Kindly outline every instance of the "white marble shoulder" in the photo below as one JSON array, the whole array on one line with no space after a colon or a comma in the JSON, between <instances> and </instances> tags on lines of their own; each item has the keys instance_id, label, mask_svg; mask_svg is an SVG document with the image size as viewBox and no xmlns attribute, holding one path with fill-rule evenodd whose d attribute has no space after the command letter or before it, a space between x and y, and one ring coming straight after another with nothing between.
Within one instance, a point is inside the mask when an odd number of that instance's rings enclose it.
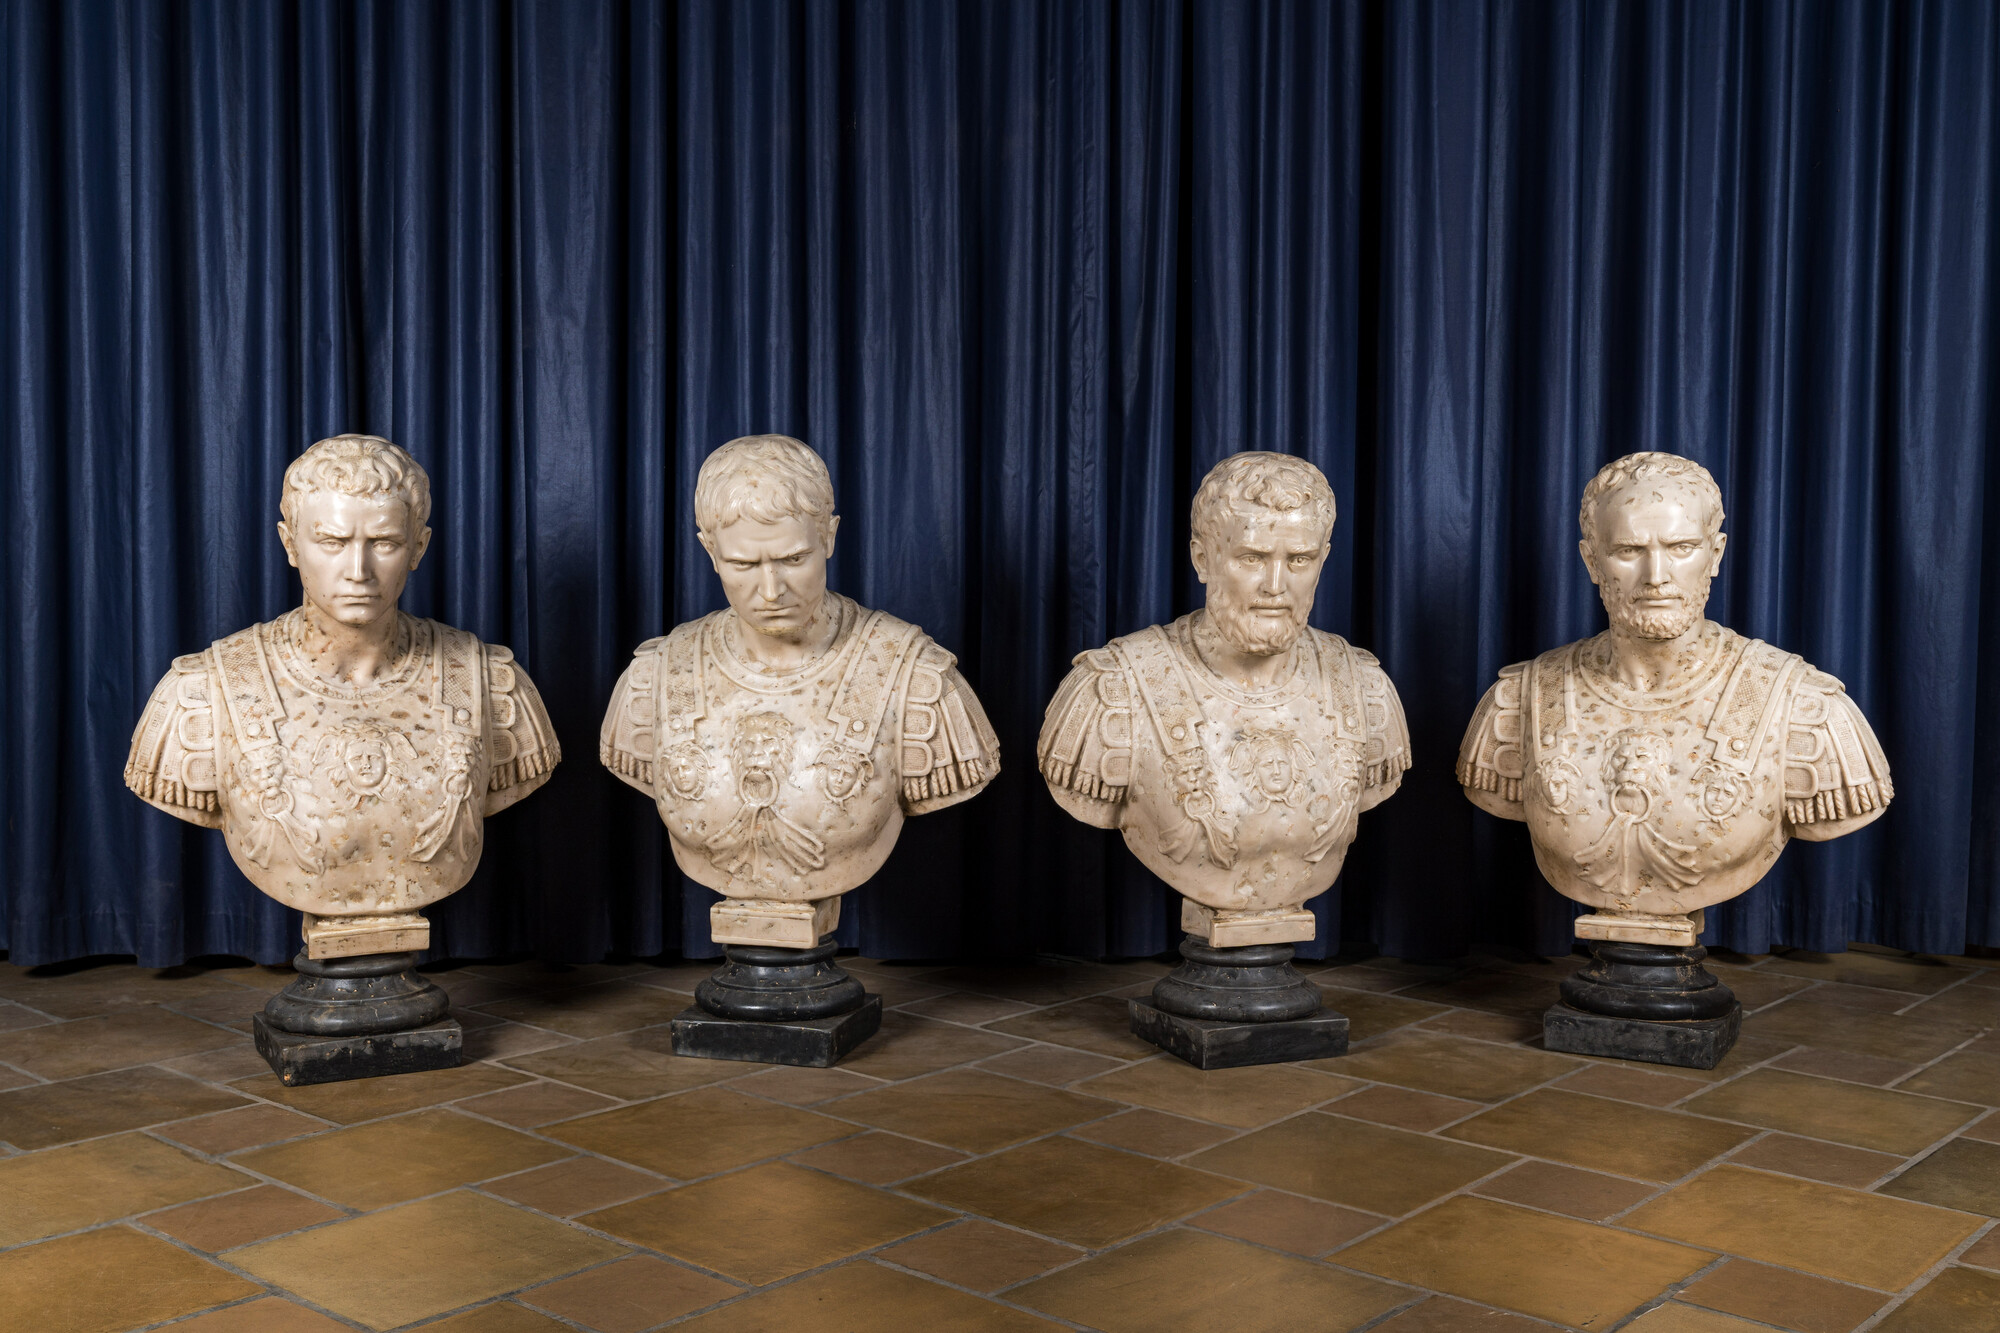
<instances>
[{"instance_id":1,"label":"white marble shoulder","mask_svg":"<svg viewBox=\"0 0 2000 1333\"><path fill-rule=\"evenodd\" d=\"M544 785L561 758L560 745L535 685L507 647L482 643L488 700L492 760L483 814L492 815Z\"/></svg>"},{"instance_id":2,"label":"white marble shoulder","mask_svg":"<svg viewBox=\"0 0 2000 1333\"><path fill-rule=\"evenodd\" d=\"M1806 664L1793 678L1785 744L1785 818L1794 835L1817 841L1853 829L1877 817L1893 798L1893 785L1884 753L1870 725L1839 679Z\"/></svg>"},{"instance_id":3,"label":"white marble shoulder","mask_svg":"<svg viewBox=\"0 0 2000 1333\"><path fill-rule=\"evenodd\" d=\"M1116 827L1118 806L1124 801L1130 780L1132 758L1133 688L1128 669L1111 646L1079 653L1047 709L1037 745L1037 766L1056 798L1077 817L1100 827Z\"/></svg>"},{"instance_id":4,"label":"white marble shoulder","mask_svg":"<svg viewBox=\"0 0 2000 1333\"><path fill-rule=\"evenodd\" d=\"M1350 656L1362 697L1365 730L1363 811L1373 807L1398 791L1402 776L1413 766L1407 720L1395 687L1375 655L1329 633L1322 633L1322 642L1329 641Z\"/></svg>"},{"instance_id":5,"label":"white marble shoulder","mask_svg":"<svg viewBox=\"0 0 2000 1333\"><path fill-rule=\"evenodd\" d=\"M639 643L630 662L615 684L600 731L599 760L621 780L652 797L656 751L657 693L663 668L662 651L671 636L659 636ZM699 637L705 617L676 627L674 635Z\"/></svg>"},{"instance_id":6,"label":"white marble shoulder","mask_svg":"<svg viewBox=\"0 0 2000 1333\"><path fill-rule=\"evenodd\" d=\"M955 656L920 632L903 694L900 765L903 809L911 815L929 813L971 798L1000 772L999 741L977 697L957 669Z\"/></svg>"},{"instance_id":7,"label":"white marble shoulder","mask_svg":"<svg viewBox=\"0 0 2000 1333\"><path fill-rule=\"evenodd\" d=\"M222 828L216 753L216 715L213 707L206 652L179 657L155 688L135 731L124 772L125 784L140 798L171 815L208 828Z\"/></svg>"},{"instance_id":8,"label":"white marble shoulder","mask_svg":"<svg viewBox=\"0 0 2000 1333\"><path fill-rule=\"evenodd\" d=\"M1527 755L1524 742L1527 708L1525 684L1532 662L1520 662L1503 667L1477 707L1461 743L1456 768L1457 781L1478 806L1502 816L1520 820ZM1566 648L1555 650L1555 654L1567 653Z\"/></svg>"}]
</instances>

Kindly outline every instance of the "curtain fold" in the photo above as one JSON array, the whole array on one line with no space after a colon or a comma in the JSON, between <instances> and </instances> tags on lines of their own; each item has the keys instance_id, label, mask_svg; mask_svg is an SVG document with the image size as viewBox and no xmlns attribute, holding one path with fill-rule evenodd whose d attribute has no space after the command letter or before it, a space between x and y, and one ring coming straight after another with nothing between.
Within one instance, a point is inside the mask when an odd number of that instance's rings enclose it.
<instances>
[{"instance_id":1,"label":"curtain fold","mask_svg":"<svg viewBox=\"0 0 2000 1333\"><path fill-rule=\"evenodd\" d=\"M722 604L690 512L699 461L732 435L782 430L826 455L844 514L832 585L920 624L958 657L1003 738L1003 775L973 803L911 822L885 871L849 901L841 941L886 956L1153 954L1177 938L1175 899L1109 835L1063 817L1033 771L1040 712L1074 654L1199 603L1185 548L1191 492L1217 457L1247 447L1303 453L1334 481L1341 516L1313 620L1378 653L1409 709L1417 768L1364 828L1308 954L1352 941L1419 958L1493 945L1566 952L1572 907L1540 881L1520 829L1473 811L1451 780L1458 735L1496 669L1602 626L1575 548L1576 498L1604 460L1640 448L1698 458L1723 485L1731 540L1710 612L1841 677L1875 724L1897 775L1897 803L1859 836L1791 848L1762 886L1710 914L1709 942L1748 951L1866 941L1947 953L2000 941L2000 600L1999 339L2000 15L1980 0L1793 0L1729 4L1281 0L518 0L496 4L0 2L0 944L18 964L93 955L289 957L298 921L237 874L217 837L142 806L119 780L132 723L169 661L298 600L273 529L282 468L314 438L368 430L408 446L433 475L436 538L404 604L515 648L547 700L566 758L546 790L491 822L485 865L434 912L440 953L708 956L707 893L678 876L651 806L599 769L594 736L608 690L639 641Z\"/></svg>"}]
</instances>

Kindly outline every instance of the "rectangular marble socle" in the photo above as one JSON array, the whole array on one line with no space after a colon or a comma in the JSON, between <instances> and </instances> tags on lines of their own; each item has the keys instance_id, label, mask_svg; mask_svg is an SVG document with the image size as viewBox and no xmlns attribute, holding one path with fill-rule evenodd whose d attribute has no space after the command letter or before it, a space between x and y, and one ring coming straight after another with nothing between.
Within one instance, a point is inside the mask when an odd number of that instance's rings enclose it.
<instances>
[{"instance_id":1,"label":"rectangular marble socle","mask_svg":"<svg viewBox=\"0 0 2000 1333\"><path fill-rule=\"evenodd\" d=\"M711 939L718 945L762 946L806 949L815 947L821 938L833 932L839 921L841 899L836 896L812 902L789 902L725 898L711 906Z\"/></svg>"},{"instance_id":2,"label":"rectangular marble socle","mask_svg":"<svg viewBox=\"0 0 2000 1333\"><path fill-rule=\"evenodd\" d=\"M1316 919L1310 911L1270 912L1219 912L1185 897L1182 901L1181 926L1184 931L1216 948L1312 941L1316 934Z\"/></svg>"},{"instance_id":3,"label":"rectangular marble socle","mask_svg":"<svg viewBox=\"0 0 2000 1333\"><path fill-rule=\"evenodd\" d=\"M1580 940L1633 943L1688 948L1695 946L1705 925L1705 910L1698 909L1690 914L1665 916L1613 913L1596 913L1579 916L1574 923L1575 936Z\"/></svg>"},{"instance_id":4,"label":"rectangular marble socle","mask_svg":"<svg viewBox=\"0 0 2000 1333\"><path fill-rule=\"evenodd\" d=\"M762 1021L718 1017L697 1006L689 1006L671 1021L673 1051L679 1056L824 1068L834 1066L842 1057L880 1029L882 1009L881 996L869 993L858 1008L827 1018L785 1021Z\"/></svg>"},{"instance_id":5,"label":"rectangular marble socle","mask_svg":"<svg viewBox=\"0 0 2000 1333\"><path fill-rule=\"evenodd\" d=\"M1740 1032L1742 1009L1740 1003L1719 1018L1699 1020L1646 1020L1589 1013L1559 1001L1544 1016L1544 1046L1545 1050L1700 1069L1713 1069L1734 1045Z\"/></svg>"},{"instance_id":6,"label":"rectangular marble socle","mask_svg":"<svg viewBox=\"0 0 2000 1333\"><path fill-rule=\"evenodd\" d=\"M252 1019L255 1046L285 1086L298 1086L456 1067L460 1062L463 1034L458 1021L449 1017L423 1027L391 1033L347 1036L325 1036L287 1032L271 1026L261 1012Z\"/></svg>"},{"instance_id":7,"label":"rectangular marble socle","mask_svg":"<svg viewBox=\"0 0 2000 1333\"><path fill-rule=\"evenodd\" d=\"M1139 1037L1203 1070L1336 1057L1347 1054L1349 1019L1326 1009L1308 1018L1274 1022L1230 1022L1190 1018L1164 1012L1148 997L1129 1001L1130 1030Z\"/></svg>"},{"instance_id":8,"label":"rectangular marble socle","mask_svg":"<svg viewBox=\"0 0 2000 1333\"><path fill-rule=\"evenodd\" d=\"M430 946L430 922L420 914L415 912L358 916L320 916L304 913L302 934L307 958L315 960L390 953L426 951Z\"/></svg>"}]
</instances>

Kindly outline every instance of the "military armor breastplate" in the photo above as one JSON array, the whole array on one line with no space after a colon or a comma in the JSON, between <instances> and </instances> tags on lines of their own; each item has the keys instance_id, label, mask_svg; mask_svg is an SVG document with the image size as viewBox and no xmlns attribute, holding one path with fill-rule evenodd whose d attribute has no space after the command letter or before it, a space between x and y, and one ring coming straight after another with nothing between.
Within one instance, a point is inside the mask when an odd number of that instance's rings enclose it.
<instances>
[{"instance_id":1,"label":"military armor breastplate","mask_svg":"<svg viewBox=\"0 0 2000 1333\"><path fill-rule=\"evenodd\" d=\"M731 613L719 613L679 627L634 666L628 680L635 710L655 716L652 788L677 861L689 877L730 897L806 902L841 894L867 880L887 857L902 822L898 708L921 631L890 616L829 596L842 621L831 650L796 673L761 672L739 657L729 639Z\"/></svg>"},{"instance_id":2,"label":"military armor breastplate","mask_svg":"<svg viewBox=\"0 0 2000 1333\"><path fill-rule=\"evenodd\" d=\"M1689 683L1665 694L1645 694L1605 677L1585 663L1591 639L1545 654L1530 666L1525 682L1527 771L1521 797L1538 864L1551 884L1566 896L1602 909L1663 915L1685 913L1741 893L1746 872L1754 882L1784 848L1784 718L1801 658L1724 630L1711 650L1715 656Z\"/></svg>"},{"instance_id":3,"label":"military armor breastplate","mask_svg":"<svg viewBox=\"0 0 2000 1333\"><path fill-rule=\"evenodd\" d=\"M1284 683L1268 691L1247 691L1223 681L1201 665L1191 642L1190 620L1117 639L1111 646L1133 685L1131 777L1119 824L1129 847L1141 861L1184 896L1220 911L1258 911L1294 908L1332 885L1357 828L1366 757L1363 703L1351 656L1336 638L1308 631L1299 641L1294 672Z\"/></svg>"},{"instance_id":4,"label":"military armor breastplate","mask_svg":"<svg viewBox=\"0 0 2000 1333\"><path fill-rule=\"evenodd\" d=\"M223 830L234 861L259 889L290 906L322 915L410 911L462 888L477 864L482 846L481 795L487 788L490 760L483 741L488 694L481 646L473 636L426 620L403 617L404 648L383 679L355 689L320 679L292 644L294 614L222 639L204 654L218 723L218 778Z\"/></svg>"}]
</instances>

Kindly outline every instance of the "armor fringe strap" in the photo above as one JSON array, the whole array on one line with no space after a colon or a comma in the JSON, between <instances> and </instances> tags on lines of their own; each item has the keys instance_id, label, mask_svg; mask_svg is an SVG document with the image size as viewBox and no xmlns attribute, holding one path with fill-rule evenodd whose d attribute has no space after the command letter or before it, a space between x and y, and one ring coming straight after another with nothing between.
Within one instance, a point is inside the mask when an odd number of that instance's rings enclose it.
<instances>
[{"instance_id":1,"label":"armor fringe strap","mask_svg":"<svg viewBox=\"0 0 2000 1333\"><path fill-rule=\"evenodd\" d=\"M1504 801L1519 802L1523 799L1521 778L1508 778L1488 768L1469 762L1458 765L1457 780L1462 787L1497 793Z\"/></svg>"},{"instance_id":2,"label":"armor fringe strap","mask_svg":"<svg viewBox=\"0 0 2000 1333\"><path fill-rule=\"evenodd\" d=\"M603 765L650 788L653 782L653 762L613 748L607 743L600 743L600 760Z\"/></svg>"},{"instance_id":3,"label":"armor fringe strap","mask_svg":"<svg viewBox=\"0 0 2000 1333\"><path fill-rule=\"evenodd\" d=\"M124 775L126 784L133 792L146 799L208 813L220 813L219 793L193 790L179 783L158 777L150 771L128 766Z\"/></svg>"},{"instance_id":4,"label":"armor fringe strap","mask_svg":"<svg viewBox=\"0 0 2000 1333\"><path fill-rule=\"evenodd\" d=\"M1122 801L1126 791L1126 786L1106 783L1095 774L1084 771L1069 763L1051 758L1043 761L1039 766L1042 774L1051 784L1099 800L1110 802Z\"/></svg>"},{"instance_id":5,"label":"armor fringe strap","mask_svg":"<svg viewBox=\"0 0 2000 1333\"><path fill-rule=\"evenodd\" d=\"M1384 785L1397 779L1410 768L1408 752L1399 750L1375 764L1368 766L1365 777L1366 785L1371 787Z\"/></svg>"},{"instance_id":6,"label":"armor fringe strap","mask_svg":"<svg viewBox=\"0 0 2000 1333\"><path fill-rule=\"evenodd\" d=\"M975 758L941 765L925 775L905 779L903 786L904 800L915 801L949 795L960 790L976 786L988 777L987 767L983 760Z\"/></svg>"},{"instance_id":7,"label":"armor fringe strap","mask_svg":"<svg viewBox=\"0 0 2000 1333\"><path fill-rule=\"evenodd\" d=\"M544 749L495 766L489 780L489 790L501 790L533 779L552 770L557 760Z\"/></svg>"},{"instance_id":8,"label":"armor fringe strap","mask_svg":"<svg viewBox=\"0 0 2000 1333\"><path fill-rule=\"evenodd\" d=\"M1893 798L1893 786L1889 779L1884 778L1822 792L1810 798L1786 801L1786 818L1795 825L1840 820L1860 815L1885 807Z\"/></svg>"}]
</instances>

